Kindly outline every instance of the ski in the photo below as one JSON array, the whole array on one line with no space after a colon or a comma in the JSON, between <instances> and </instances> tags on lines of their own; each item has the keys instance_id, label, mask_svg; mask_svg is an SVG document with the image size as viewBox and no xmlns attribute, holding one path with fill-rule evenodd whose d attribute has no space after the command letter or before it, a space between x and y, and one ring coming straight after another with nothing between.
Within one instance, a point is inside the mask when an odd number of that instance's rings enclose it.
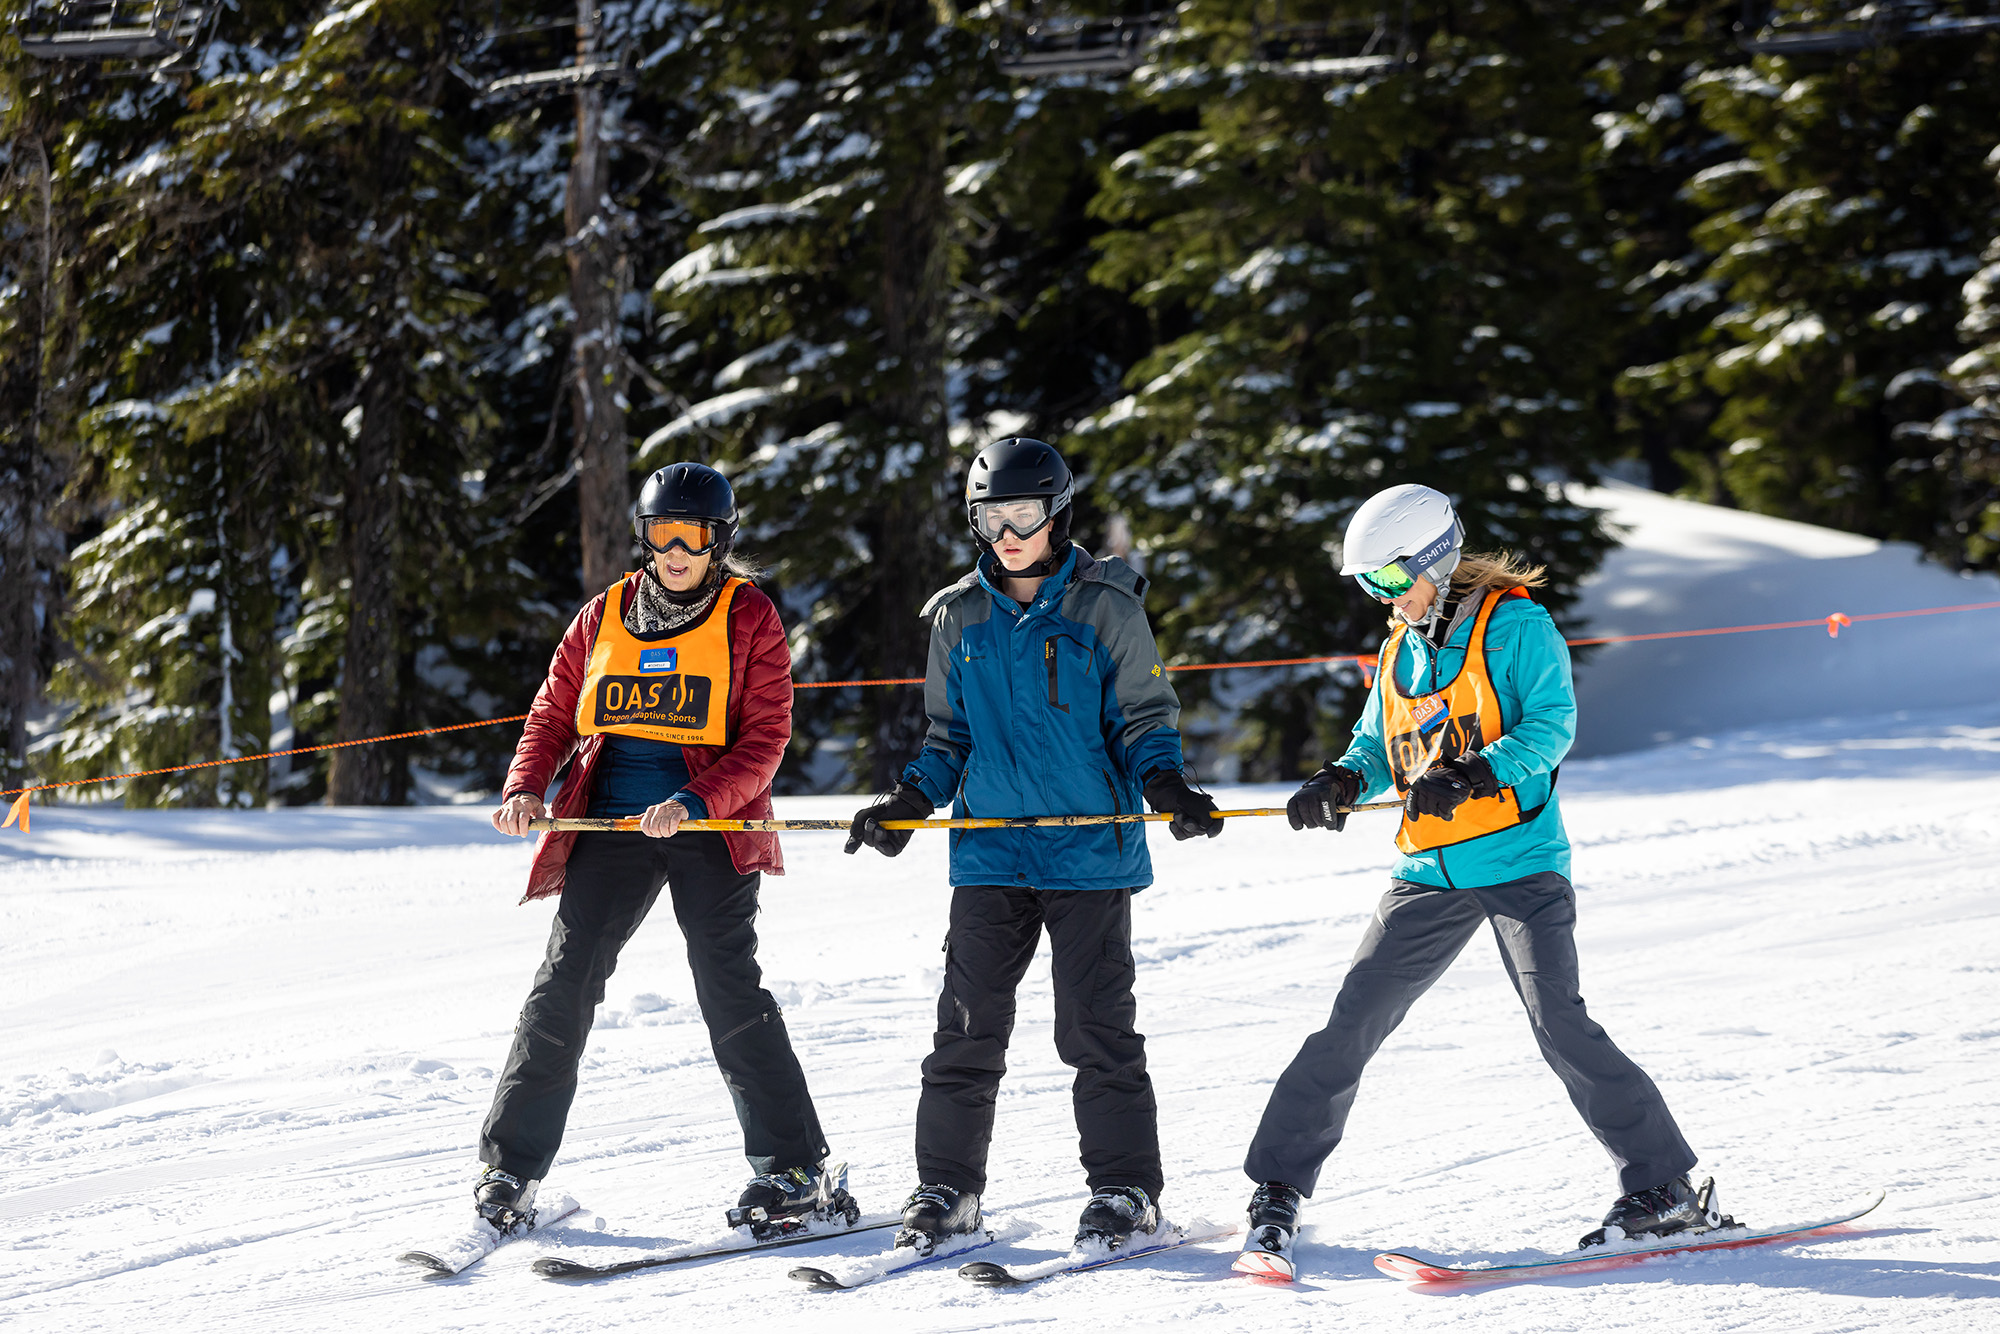
<instances>
[{"instance_id":1,"label":"ski","mask_svg":"<svg viewBox=\"0 0 2000 1334\"><path fill-rule=\"evenodd\" d=\"M755 1254L783 1248L836 1239L858 1233L893 1227L901 1223L901 1214L864 1219L856 1224L784 1236L765 1241L750 1240L738 1235L726 1242L692 1244L688 1247L605 1264L595 1264L560 1256L545 1256L533 1262L530 1269L542 1276L555 1279L594 1279L656 1268L687 1264L713 1258Z\"/></svg>"},{"instance_id":2,"label":"ski","mask_svg":"<svg viewBox=\"0 0 2000 1334\"><path fill-rule=\"evenodd\" d=\"M1232 1270L1257 1278L1289 1282L1297 1276L1294 1255L1297 1234L1282 1227L1268 1225L1252 1229L1243 1249L1232 1263Z\"/></svg>"},{"instance_id":3,"label":"ski","mask_svg":"<svg viewBox=\"0 0 2000 1334\"><path fill-rule=\"evenodd\" d=\"M927 1253L919 1254L914 1247L898 1246L887 1252L832 1268L796 1267L787 1276L816 1290L847 1290L922 1267L1012 1238L1020 1230L1004 1226L960 1235L944 1240Z\"/></svg>"},{"instance_id":4,"label":"ski","mask_svg":"<svg viewBox=\"0 0 2000 1334\"><path fill-rule=\"evenodd\" d=\"M1062 1275L1086 1272L1188 1245L1233 1236L1238 1229L1234 1226L1222 1228L1201 1219L1187 1227L1169 1226L1164 1237L1148 1244L1109 1252L1100 1246L1079 1247L1063 1256L1032 1265L1010 1267L983 1261L966 1264L958 1271L960 1277L980 1286L1007 1288L1025 1286Z\"/></svg>"},{"instance_id":5,"label":"ski","mask_svg":"<svg viewBox=\"0 0 2000 1334\"><path fill-rule=\"evenodd\" d=\"M1779 1244L1835 1231L1864 1216L1881 1204L1885 1193L1879 1192L1862 1207L1842 1215L1812 1223L1777 1229L1720 1228L1706 1232L1641 1241L1607 1243L1603 1250L1523 1263L1483 1267L1457 1267L1395 1252L1385 1253L1374 1258L1378 1270L1390 1277L1412 1283L1463 1284L1520 1280L1595 1272L1636 1264L1658 1256Z\"/></svg>"},{"instance_id":6,"label":"ski","mask_svg":"<svg viewBox=\"0 0 2000 1334\"><path fill-rule=\"evenodd\" d=\"M579 1211L581 1206L571 1197L562 1194L549 1204L535 1206L528 1224L504 1235L484 1219L476 1216L462 1234L427 1249L412 1249L397 1256L397 1261L420 1267L437 1276L455 1275L483 1259L501 1246L531 1234Z\"/></svg>"}]
</instances>

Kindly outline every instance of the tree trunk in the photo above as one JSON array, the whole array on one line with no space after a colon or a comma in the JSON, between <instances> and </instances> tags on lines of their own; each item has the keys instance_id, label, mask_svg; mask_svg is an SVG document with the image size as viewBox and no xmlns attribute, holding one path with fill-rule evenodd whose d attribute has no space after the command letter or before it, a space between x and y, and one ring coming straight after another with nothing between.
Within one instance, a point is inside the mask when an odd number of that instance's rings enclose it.
<instances>
[{"instance_id":1,"label":"tree trunk","mask_svg":"<svg viewBox=\"0 0 2000 1334\"><path fill-rule=\"evenodd\" d=\"M889 187L880 215L882 262L879 317L885 351L899 364L892 390L875 404L882 417L886 475L902 478L881 490L881 518L873 546L873 636L884 677L924 676L927 664L929 632L917 616L927 595L944 582L942 525L954 501L943 484L950 468L945 375L948 273L945 127L934 107L901 107L885 130ZM888 788L921 747L926 723L921 690L898 689L879 692L870 755L871 782L878 790ZM905 5L910 42L920 43L931 14L928 4Z\"/></svg>"},{"instance_id":2,"label":"tree trunk","mask_svg":"<svg viewBox=\"0 0 2000 1334\"><path fill-rule=\"evenodd\" d=\"M4 530L4 546L0 546L0 653L0 709L5 711L5 761L0 763L0 780L26 771L27 722L41 690L34 609L39 585L34 551L43 513L37 484L40 467L38 442L32 428L9 439L9 457L0 468L4 494L0 494L0 530Z\"/></svg>"},{"instance_id":3,"label":"tree trunk","mask_svg":"<svg viewBox=\"0 0 2000 1334\"><path fill-rule=\"evenodd\" d=\"M343 741L381 736L395 730L399 715L396 588L400 445L405 387L405 345L400 337L380 344L362 394L362 415L349 475L346 500L347 566L351 583L336 739ZM376 744L332 751L327 800L334 805L391 805L401 788L395 773L400 752Z\"/></svg>"},{"instance_id":4,"label":"tree trunk","mask_svg":"<svg viewBox=\"0 0 2000 1334\"><path fill-rule=\"evenodd\" d=\"M571 402L580 491L582 596L594 597L630 568L630 449L626 431L624 386L628 377L619 351L618 322L625 277L613 212L608 199L609 159L603 136L604 98L601 87L585 84L576 90L576 140L566 195L566 234L575 325L571 364ZM580 61L596 60L599 45L593 0L578 0L578 51Z\"/></svg>"},{"instance_id":5,"label":"tree trunk","mask_svg":"<svg viewBox=\"0 0 2000 1334\"><path fill-rule=\"evenodd\" d=\"M0 712L4 712L5 756L0 758L0 779L27 781L28 720L38 707L58 616L56 602L61 585L62 542L50 523L49 510L61 492L61 467L47 446L51 358L54 354L56 240L52 172L41 126L31 126L17 140L17 156L26 160L34 175L33 227L16 251L20 261L15 276L25 290L18 350L0 383L0 403L18 425L6 433L7 453L0 460Z\"/></svg>"}]
</instances>

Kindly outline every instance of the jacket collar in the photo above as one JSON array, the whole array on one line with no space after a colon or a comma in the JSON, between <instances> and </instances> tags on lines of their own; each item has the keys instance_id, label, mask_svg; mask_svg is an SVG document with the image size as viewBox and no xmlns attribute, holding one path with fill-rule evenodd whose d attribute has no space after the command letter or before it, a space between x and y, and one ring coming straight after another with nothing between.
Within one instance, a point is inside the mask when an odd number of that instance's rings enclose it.
<instances>
[{"instance_id":1,"label":"jacket collar","mask_svg":"<svg viewBox=\"0 0 2000 1334\"><path fill-rule=\"evenodd\" d=\"M1021 615L1031 615L1046 609L1057 601L1076 578L1081 577L1096 563L1082 547L1072 543L1069 553L1062 564L1042 581L1034 600ZM981 586L1011 609L1019 609L1021 604L1000 588L1001 569L996 559L989 553L981 556L976 567L976 575Z\"/></svg>"}]
</instances>

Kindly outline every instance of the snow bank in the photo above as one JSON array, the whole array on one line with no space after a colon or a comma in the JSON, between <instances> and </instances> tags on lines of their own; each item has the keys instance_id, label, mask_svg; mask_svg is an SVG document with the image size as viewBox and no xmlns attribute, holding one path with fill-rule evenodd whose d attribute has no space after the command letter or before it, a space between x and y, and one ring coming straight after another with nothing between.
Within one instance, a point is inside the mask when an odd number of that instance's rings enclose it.
<instances>
[{"instance_id":1,"label":"snow bank","mask_svg":"<svg viewBox=\"0 0 2000 1334\"><path fill-rule=\"evenodd\" d=\"M1627 751L1679 739L1800 720L1868 716L1895 710L1982 705L2000 696L2000 610L1859 623L1830 640L1824 628L1605 645L1578 650L1579 732L1573 754L1579 757ZM1962 577L1922 559L1914 547L1686 501L1626 484L1572 490L1576 502L1604 510L1624 542L1585 585L1579 609L1590 635L1637 634L2000 601L2000 577Z\"/></svg>"}]
</instances>

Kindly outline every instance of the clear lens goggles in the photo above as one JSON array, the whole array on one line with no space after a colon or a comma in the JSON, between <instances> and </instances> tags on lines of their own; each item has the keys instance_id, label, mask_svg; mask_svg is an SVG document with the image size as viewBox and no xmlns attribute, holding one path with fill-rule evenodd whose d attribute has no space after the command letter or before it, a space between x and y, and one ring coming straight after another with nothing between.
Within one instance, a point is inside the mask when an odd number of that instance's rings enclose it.
<instances>
[{"instance_id":1,"label":"clear lens goggles","mask_svg":"<svg viewBox=\"0 0 2000 1334\"><path fill-rule=\"evenodd\" d=\"M1413 587L1417 576L1411 573L1400 559L1372 572L1359 574L1354 577L1370 595L1380 601L1390 602L1408 593Z\"/></svg>"},{"instance_id":2,"label":"clear lens goggles","mask_svg":"<svg viewBox=\"0 0 2000 1334\"><path fill-rule=\"evenodd\" d=\"M642 516L634 523L640 540L650 551L663 553L678 545L691 555L703 555L714 549L722 539L724 525L710 521L652 516Z\"/></svg>"},{"instance_id":3,"label":"clear lens goggles","mask_svg":"<svg viewBox=\"0 0 2000 1334\"><path fill-rule=\"evenodd\" d=\"M1050 521L1048 501L1038 498L979 502L971 506L972 527L979 536L989 542L997 542L1004 531L1010 531L1023 540L1032 536Z\"/></svg>"}]
</instances>

